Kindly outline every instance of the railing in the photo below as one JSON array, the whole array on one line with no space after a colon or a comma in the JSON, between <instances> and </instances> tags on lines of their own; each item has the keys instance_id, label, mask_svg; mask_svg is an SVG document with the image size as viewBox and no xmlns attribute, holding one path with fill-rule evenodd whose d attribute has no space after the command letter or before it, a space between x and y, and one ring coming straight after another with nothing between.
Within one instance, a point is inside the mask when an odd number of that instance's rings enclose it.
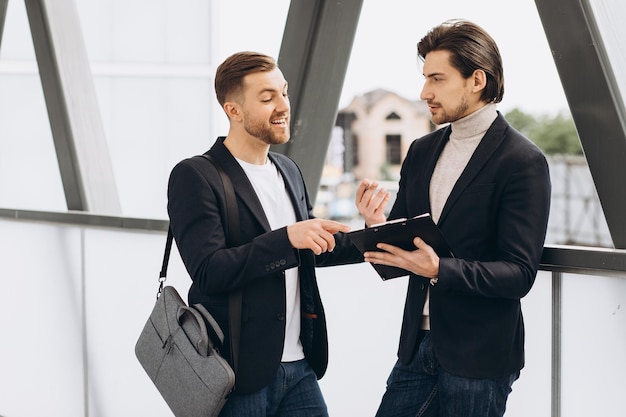
<instances>
[{"instance_id":1,"label":"railing","mask_svg":"<svg viewBox=\"0 0 626 417\"><path fill-rule=\"evenodd\" d=\"M59 212L53 212L0 208L0 218L29 221L37 221L60 224L82 226L87 226L133 230L156 231L167 231L168 227L168 221L151 219L120 217L94 214L77 211Z\"/></svg>"},{"instance_id":2,"label":"railing","mask_svg":"<svg viewBox=\"0 0 626 417\"><path fill-rule=\"evenodd\" d=\"M549 245L544 248L540 269L546 271L551 271L552 276L551 327L551 417L561 417L561 401L562 393L561 376L562 328L563 274L568 273L586 275L598 275L607 277L626 277L626 250L585 247ZM55 212L35 211L16 209L0 209L0 218L31 222L41 222L64 225L144 231L165 232L168 227L168 220L163 220L119 217L84 213L80 212Z\"/></svg>"}]
</instances>

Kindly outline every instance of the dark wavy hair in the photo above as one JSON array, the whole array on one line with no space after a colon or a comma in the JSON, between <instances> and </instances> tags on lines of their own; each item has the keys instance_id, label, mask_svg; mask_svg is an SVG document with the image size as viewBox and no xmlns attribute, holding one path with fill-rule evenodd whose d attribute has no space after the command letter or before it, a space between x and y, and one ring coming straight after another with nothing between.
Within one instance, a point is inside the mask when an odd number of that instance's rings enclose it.
<instances>
[{"instance_id":1,"label":"dark wavy hair","mask_svg":"<svg viewBox=\"0 0 626 417\"><path fill-rule=\"evenodd\" d=\"M217 68L214 82L217 99L222 107L229 97L234 95L238 95L242 92L243 86L243 78L247 75L252 73L268 71L275 69L277 65L273 57L257 52L244 51L233 54L229 57L221 64Z\"/></svg>"},{"instance_id":2,"label":"dark wavy hair","mask_svg":"<svg viewBox=\"0 0 626 417\"><path fill-rule=\"evenodd\" d=\"M455 19L446 21L430 30L419 42L417 46L419 58L423 61L428 53L443 50L451 52L450 63L454 68L458 69L464 78L469 78L475 70L483 70L487 77L486 88L482 91L481 100L490 103L497 103L502 100L504 92L504 81L502 59L497 45L491 36L479 26L469 21Z\"/></svg>"}]
</instances>

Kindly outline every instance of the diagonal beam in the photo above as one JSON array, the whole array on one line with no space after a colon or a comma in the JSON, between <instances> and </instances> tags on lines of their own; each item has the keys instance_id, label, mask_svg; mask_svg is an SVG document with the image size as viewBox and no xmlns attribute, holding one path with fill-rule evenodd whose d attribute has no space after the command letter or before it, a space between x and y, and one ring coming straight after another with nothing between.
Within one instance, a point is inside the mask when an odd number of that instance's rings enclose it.
<instances>
[{"instance_id":1,"label":"diagonal beam","mask_svg":"<svg viewBox=\"0 0 626 417\"><path fill-rule=\"evenodd\" d=\"M99 110L92 77L74 0L25 0L26 7L44 94L68 209L94 212L102 214L121 214L121 209Z\"/></svg>"},{"instance_id":2,"label":"diagonal beam","mask_svg":"<svg viewBox=\"0 0 626 417\"><path fill-rule=\"evenodd\" d=\"M307 187L313 201L315 200L337 111L363 1L359 0L330 1L322 0L292 0L290 5L278 60L279 65L290 85L289 90L292 107L291 121L292 139L285 145L278 146L272 149L283 153L294 159L299 165L307 182Z\"/></svg>"},{"instance_id":3,"label":"diagonal beam","mask_svg":"<svg viewBox=\"0 0 626 417\"><path fill-rule=\"evenodd\" d=\"M622 249L626 247L626 195L623 191L622 179L626 177L626 125L623 118L626 114L623 101L594 16L587 0L535 0L536 4L554 59L595 185L615 247Z\"/></svg>"},{"instance_id":4,"label":"diagonal beam","mask_svg":"<svg viewBox=\"0 0 626 417\"><path fill-rule=\"evenodd\" d=\"M2 36L4 31L4 27L6 16L8 5L8 0L0 0L0 48L2 44Z\"/></svg>"}]
</instances>

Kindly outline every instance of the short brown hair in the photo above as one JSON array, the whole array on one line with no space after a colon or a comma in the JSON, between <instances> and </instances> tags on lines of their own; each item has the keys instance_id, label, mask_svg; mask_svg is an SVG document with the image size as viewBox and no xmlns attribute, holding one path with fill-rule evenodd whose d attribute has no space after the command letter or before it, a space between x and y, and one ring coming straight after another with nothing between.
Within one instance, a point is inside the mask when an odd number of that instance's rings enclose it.
<instances>
[{"instance_id":1,"label":"short brown hair","mask_svg":"<svg viewBox=\"0 0 626 417\"><path fill-rule=\"evenodd\" d=\"M271 56L256 52L245 51L236 53L227 58L223 63L218 66L215 77L215 89L218 102L223 106L229 96L241 93L243 86L243 78L247 75L253 73L273 70L276 66L276 62Z\"/></svg>"},{"instance_id":2,"label":"short brown hair","mask_svg":"<svg viewBox=\"0 0 626 417\"><path fill-rule=\"evenodd\" d=\"M450 52L450 64L460 72L464 78L468 78L477 70L483 70L487 77L487 82L481 96L481 101L497 103L502 100L504 92L504 81L502 59L497 45L491 36L479 26L471 22L463 20L449 20L433 28L419 42L417 48L420 59L424 60L427 54L434 51L443 50Z\"/></svg>"}]
</instances>

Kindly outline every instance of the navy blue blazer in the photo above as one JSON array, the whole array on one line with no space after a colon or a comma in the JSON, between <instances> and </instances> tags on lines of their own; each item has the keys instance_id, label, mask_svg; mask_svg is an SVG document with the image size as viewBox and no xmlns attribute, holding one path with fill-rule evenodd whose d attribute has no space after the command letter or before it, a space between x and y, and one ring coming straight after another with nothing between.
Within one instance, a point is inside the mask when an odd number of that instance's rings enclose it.
<instances>
[{"instance_id":1,"label":"navy blue blazer","mask_svg":"<svg viewBox=\"0 0 626 417\"><path fill-rule=\"evenodd\" d=\"M431 336L436 357L443 368L454 375L483 378L504 376L520 370L524 364L524 327L520 301L530 290L534 282L542 253L549 213L551 186L547 162L541 151L531 142L508 124L503 115L499 115L488 130L453 188L437 223L456 257L440 259L438 283L430 289L430 310ZM452 131L448 125L413 142L403 163L398 195L390 214L389 219L413 216L430 211L429 184L437 161ZM422 277L410 275L399 347L399 360L408 363L416 349L422 311L429 281Z\"/></svg>"},{"instance_id":2,"label":"navy blue blazer","mask_svg":"<svg viewBox=\"0 0 626 417\"><path fill-rule=\"evenodd\" d=\"M319 379L325 374L328 358L328 348L325 316L315 276L315 267L361 262L364 258L344 233L335 234L336 244L335 251L317 256L310 250L295 250L288 240L286 227L272 230L252 186L243 170L223 143L224 138L219 138L209 151L231 178L237 199L241 232L240 241L229 247L225 241L226 219L226 206L223 188L219 175L213 165L203 157L198 156L181 161L172 169L168 189L168 210L172 231L183 261L193 281L187 298L190 304L201 303L212 313L224 331L228 341L228 294L235 289L242 289L242 321L238 368L236 378L236 391L240 393L254 392L266 386L274 375L280 363L284 343L286 310L284 270L299 266L302 322L300 337L306 358ZM292 160L283 155L270 152L269 157L281 172L298 221L312 218L312 208L300 170ZM224 354L231 351L227 343Z\"/></svg>"}]
</instances>

